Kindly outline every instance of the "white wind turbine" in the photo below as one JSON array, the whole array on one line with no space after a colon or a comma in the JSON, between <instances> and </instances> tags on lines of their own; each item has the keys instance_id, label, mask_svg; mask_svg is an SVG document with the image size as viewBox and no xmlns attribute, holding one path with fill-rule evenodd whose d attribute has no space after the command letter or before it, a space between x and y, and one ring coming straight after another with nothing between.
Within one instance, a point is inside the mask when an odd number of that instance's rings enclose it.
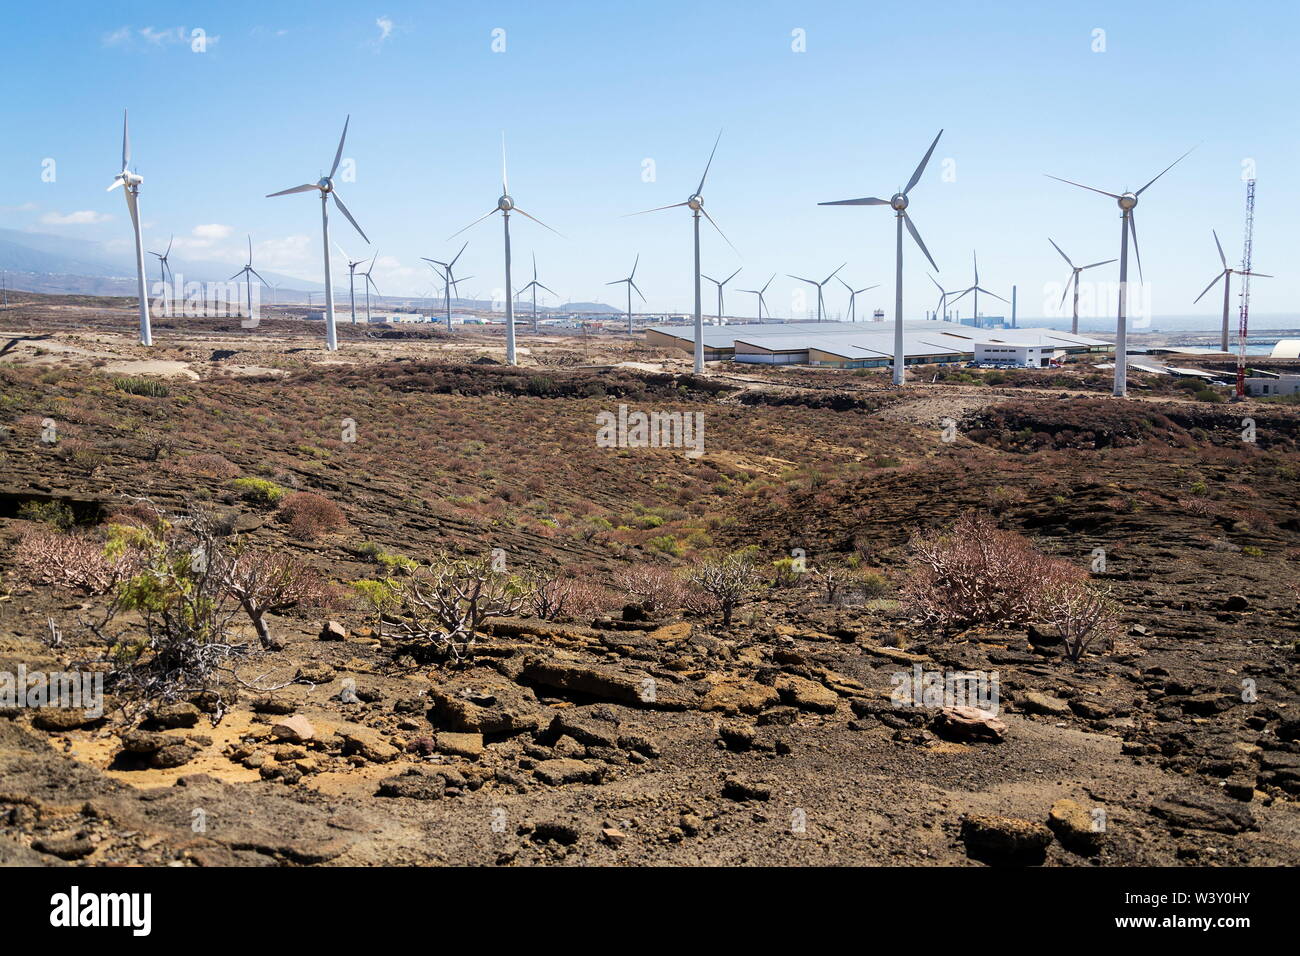
<instances>
[{"instance_id":1,"label":"white wind turbine","mask_svg":"<svg viewBox=\"0 0 1300 956\"><path fill-rule=\"evenodd\" d=\"M465 242L454 258L448 262L420 257L441 273L444 283L447 332L452 332L452 313L451 296L453 291L460 281L465 281L473 276L458 280L454 276L454 267L467 246L469 242Z\"/></svg>"},{"instance_id":2,"label":"white wind turbine","mask_svg":"<svg viewBox=\"0 0 1300 956\"><path fill-rule=\"evenodd\" d=\"M502 137L502 194L498 199L496 207L469 225L452 235L451 239L499 211L503 218L505 276L505 303L506 307L507 361L509 365L517 365L514 321L513 296L511 282L511 248L509 228L509 219L511 212L516 212L532 220L557 235L562 235L517 206L509 193L506 163L505 136L503 132Z\"/></svg>"},{"instance_id":3,"label":"white wind turbine","mask_svg":"<svg viewBox=\"0 0 1300 956\"><path fill-rule=\"evenodd\" d=\"M773 274L761 289L753 289L747 290L745 289L737 290L744 293L755 294L758 298L758 324L762 323L763 312L765 307L765 300L764 295L767 289L775 278L775 274Z\"/></svg>"},{"instance_id":4,"label":"white wind turbine","mask_svg":"<svg viewBox=\"0 0 1300 956\"><path fill-rule=\"evenodd\" d=\"M702 275L702 278L714 283L717 288L717 314L716 325L721 326L723 322L724 296L723 290L726 284L730 282L742 269L739 268L725 279L720 281L706 275Z\"/></svg>"},{"instance_id":5,"label":"white wind turbine","mask_svg":"<svg viewBox=\"0 0 1300 956\"><path fill-rule=\"evenodd\" d=\"M1079 278L1081 272L1088 269L1115 262L1114 259L1097 262L1083 266L1076 266L1056 243L1049 236L1049 241L1056 250L1072 269L1071 275L1067 280L1060 305L1063 305L1073 282L1073 314L1071 332L1077 335L1078 329ZM1226 323L1225 325L1225 338L1226 336Z\"/></svg>"},{"instance_id":6,"label":"white wind turbine","mask_svg":"<svg viewBox=\"0 0 1300 956\"><path fill-rule=\"evenodd\" d=\"M958 301L967 294L973 293L973 321L975 327L979 328L978 295L982 292L1009 304L1008 300L981 287L979 282L977 256L973 250L974 285L960 292L952 301Z\"/></svg>"},{"instance_id":7,"label":"white wind turbine","mask_svg":"<svg viewBox=\"0 0 1300 956\"><path fill-rule=\"evenodd\" d=\"M348 265L349 275L350 308L351 320L351 324L356 324L355 291L355 272L356 268L364 263L366 259L352 260L343 247L336 242L335 247L343 256Z\"/></svg>"},{"instance_id":8,"label":"white wind turbine","mask_svg":"<svg viewBox=\"0 0 1300 956\"><path fill-rule=\"evenodd\" d=\"M931 276L927 276L940 292L940 297L937 305L936 314L941 317L943 321L948 321L947 305L949 296L957 296L959 293L955 291L950 292L944 290L940 284Z\"/></svg>"},{"instance_id":9,"label":"white wind turbine","mask_svg":"<svg viewBox=\"0 0 1300 956\"><path fill-rule=\"evenodd\" d=\"M366 297L366 322L368 325L371 321L370 292L372 287L377 295L381 295L371 275L377 261L377 250L370 260L370 264L364 272L358 273L365 278L364 286Z\"/></svg>"},{"instance_id":10,"label":"white wind turbine","mask_svg":"<svg viewBox=\"0 0 1300 956\"><path fill-rule=\"evenodd\" d=\"M936 271L940 271L922 240L906 211L909 205L908 194L919 180L942 134L941 129L905 187L887 200L874 197L819 203L819 205L889 205L896 213L896 278L893 383L901 386L904 382L903 309L902 285L903 267L903 247L902 234L904 225Z\"/></svg>"},{"instance_id":11,"label":"white wind turbine","mask_svg":"<svg viewBox=\"0 0 1300 956\"><path fill-rule=\"evenodd\" d=\"M849 322L856 322L856 314L855 303L857 295L875 288L879 287L879 283L860 289L854 290L851 285L846 282L841 278L837 276L837 280L850 292L849 307Z\"/></svg>"},{"instance_id":12,"label":"white wind turbine","mask_svg":"<svg viewBox=\"0 0 1300 956\"><path fill-rule=\"evenodd\" d=\"M167 281L169 274L174 275L171 271L169 260L170 251L174 242L174 234L169 240L166 250L162 253L150 251L150 254L154 255L159 258L160 272L160 280L165 284Z\"/></svg>"},{"instance_id":13,"label":"white wind turbine","mask_svg":"<svg viewBox=\"0 0 1300 956\"><path fill-rule=\"evenodd\" d=\"M336 205L367 243L369 239L341 200L333 181L339 165L350 119L350 114L345 120L345 124L330 172L315 183L301 185L270 194L266 198L319 190L322 204L322 225L326 305L325 310L326 344L327 350L338 350L334 310L334 292L332 286L330 262L328 217L328 201L332 193Z\"/></svg>"},{"instance_id":14,"label":"white wind turbine","mask_svg":"<svg viewBox=\"0 0 1300 956\"><path fill-rule=\"evenodd\" d=\"M685 201L635 213L629 215L638 215L670 208L687 207L692 210L694 239L694 372L701 375L704 370L703 331L701 299L701 287L699 221L701 214L709 221L732 249L736 250L704 207L702 190L721 136L720 131L697 189Z\"/></svg>"},{"instance_id":15,"label":"white wind turbine","mask_svg":"<svg viewBox=\"0 0 1300 956\"><path fill-rule=\"evenodd\" d=\"M240 276L245 276L247 295L247 315L252 318L251 290L252 286L251 276L255 276L265 285L269 287L269 283L252 267L253 252L251 241L251 235L248 236L249 257L247 265L233 276L228 281L238 280Z\"/></svg>"},{"instance_id":16,"label":"white wind turbine","mask_svg":"<svg viewBox=\"0 0 1300 956\"><path fill-rule=\"evenodd\" d=\"M122 168L106 191L123 186L126 201L133 224L135 241L138 287L140 326L140 343L145 346L152 346L151 326L146 286L144 254L139 213L139 190L144 178L129 169L131 156L127 113L124 109L122 156Z\"/></svg>"},{"instance_id":17,"label":"white wind turbine","mask_svg":"<svg viewBox=\"0 0 1300 956\"><path fill-rule=\"evenodd\" d=\"M1223 311L1221 334L1221 347L1224 352L1229 351L1229 303L1231 276L1234 274L1252 277L1273 277L1273 276L1252 271L1235 269L1228 266L1216 232L1212 230L1216 245L1223 269L1197 298L1194 303L1199 302L1221 278L1224 282Z\"/></svg>"},{"instance_id":18,"label":"white wind turbine","mask_svg":"<svg viewBox=\"0 0 1300 956\"><path fill-rule=\"evenodd\" d=\"M532 256L533 270L533 279L516 293L516 297L520 296L532 289L532 333L538 333L537 312L537 289L542 289L558 297L558 293L538 281L537 272L535 252Z\"/></svg>"},{"instance_id":19,"label":"white wind turbine","mask_svg":"<svg viewBox=\"0 0 1300 956\"><path fill-rule=\"evenodd\" d=\"M629 334L633 334L632 293L634 289L645 304L646 301L644 295L634 281L635 273L639 265L639 252L634 261L634 265L629 276L622 279L610 281L606 285L626 284L627 300L627 330Z\"/></svg>"},{"instance_id":20,"label":"white wind turbine","mask_svg":"<svg viewBox=\"0 0 1300 956\"><path fill-rule=\"evenodd\" d=\"M1120 271L1116 339L1116 351L1113 396L1126 397L1127 350L1127 332L1126 317L1128 262L1128 241L1131 233L1140 277L1142 272L1134 218L1134 210L1142 193L1193 151L1189 150L1136 191L1116 194L1046 174L1053 179L1110 197L1116 200L1121 212L1121 254L1119 258Z\"/></svg>"},{"instance_id":21,"label":"white wind turbine","mask_svg":"<svg viewBox=\"0 0 1300 956\"><path fill-rule=\"evenodd\" d=\"M819 281L788 274L788 277L813 285L817 288L817 323L822 321L824 304L823 291L824 285L830 282L836 275L847 263L842 263L842 265L835 270L823 280Z\"/></svg>"}]
</instances>

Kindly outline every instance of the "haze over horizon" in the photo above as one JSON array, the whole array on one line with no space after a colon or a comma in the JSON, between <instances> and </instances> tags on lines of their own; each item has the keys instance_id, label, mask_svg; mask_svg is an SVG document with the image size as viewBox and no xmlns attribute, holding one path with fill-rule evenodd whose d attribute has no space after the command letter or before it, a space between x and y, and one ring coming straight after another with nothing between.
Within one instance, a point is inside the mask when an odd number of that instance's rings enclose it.
<instances>
[{"instance_id":1,"label":"haze over horizon","mask_svg":"<svg viewBox=\"0 0 1300 956\"><path fill-rule=\"evenodd\" d=\"M604 283L625 276L638 252L646 312L691 310L690 216L684 208L627 218L630 212L683 201L697 183L719 127L724 131L705 191L706 207L741 254L703 223L703 272L714 276L744 269L728 288L726 312L753 314L753 289L777 274L767 299L778 317L796 311L805 288L785 273L821 278L847 259L842 275L856 288L880 284L858 298L859 314L893 307L893 223L887 209L817 207L822 201L890 193L905 181L939 128L946 130L908 209L952 290L971 285L971 250L979 251L981 285L1006 296L1018 285L1021 323L1052 313L1069 270L1046 241L1050 234L1078 264L1118 256L1118 213L1112 200L1046 178L1045 172L1112 191L1139 187L1193 145L1199 147L1141 198L1137 231L1155 326L1216 324L1222 300L1217 290L1191 304L1220 268L1210 231L1217 229L1230 265L1240 260L1246 168L1257 177L1254 268L1277 276L1252 283L1252 313L1264 326L1295 323L1300 277L1286 272L1285 254L1297 246L1300 199L1284 169L1300 142L1289 116L1295 8L1271 2L1234 21L1208 2L1187 5L1180 15L1100 2L1083 11L889 3L866 15L852 3L748 4L744 13L677 3L613 9L582 2L561 13L515 2L443 11L403 2L363 9L333 2L312 5L310 18L239 1L181 16L162 3L140 3L128 15L85 3L28 10L28 24L0 39L9 86L38 89L10 105L0 226L131 248L130 225L120 196L104 191L119 166L122 107L129 107L147 249L160 248L174 232L178 272L187 259L243 266L250 232L258 269L321 282L319 209L310 195L265 199L266 193L316 179L328 166L346 115L352 115L345 155L356 175L340 185L371 246L334 215L332 236L354 257L380 252L374 279L390 296L441 294L421 256L444 258L469 239L459 274L476 276L461 293L500 297L501 226L494 217L451 241L446 238L491 209L500 191L500 136L506 131L512 196L565 239L519 217L512 222L516 288L527 283L536 251L540 278L564 299L623 305L623 289ZM909 319L935 307L937 295L919 251L905 247L905 295ZM844 312L848 293L836 283L826 291L830 311ZM1113 316L1113 298L1103 289L1090 325ZM981 313L1010 315L1008 306L981 298ZM1113 285L1114 265L1084 276ZM714 310L712 285L704 284L703 312Z\"/></svg>"}]
</instances>

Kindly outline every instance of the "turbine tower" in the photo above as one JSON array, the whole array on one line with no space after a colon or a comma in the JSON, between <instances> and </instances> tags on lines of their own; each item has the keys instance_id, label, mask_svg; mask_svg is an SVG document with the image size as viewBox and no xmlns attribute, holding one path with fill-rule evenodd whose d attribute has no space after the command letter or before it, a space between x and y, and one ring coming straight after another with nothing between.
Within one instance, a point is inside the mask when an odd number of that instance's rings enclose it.
<instances>
[{"instance_id":1,"label":"turbine tower","mask_svg":"<svg viewBox=\"0 0 1300 956\"><path fill-rule=\"evenodd\" d=\"M436 269L441 271L444 282L444 287L446 314L446 323L448 332L452 332L451 299L452 291L459 281L467 281L464 279L458 280L454 278L454 266L469 244L465 242L454 258L448 262L422 257L424 261L432 264Z\"/></svg>"},{"instance_id":2,"label":"turbine tower","mask_svg":"<svg viewBox=\"0 0 1300 956\"><path fill-rule=\"evenodd\" d=\"M1101 261L1082 266L1075 266L1069 258L1049 236L1049 241L1056 250L1072 269L1071 275L1067 280L1063 293L1061 304L1063 305L1072 283L1074 292L1073 301L1073 313L1071 331L1073 335L1078 333L1079 274L1087 269L1115 262L1115 259ZM1226 343L1226 311L1227 307L1225 297L1225 317L1224 334Z\"/></svg>"},{"instance_id":3,"label":"turbine tower","mask_svg":"<svg viewBox=\"0 0 1300 956\"><path fill-rule=\"evenodd\" d=\"M252 252L251 235L248 236L249 255L248 262L245 267L238 272L227 281L235 281L241 276L245 277L246 284L247 304L247 315L252 318L251 291L252 285L250 275L255 276L265 285L269 286L265 279L252 267Z\"/></svg>"},{"instance_id":4,"label":"turbine tower","mask_svg":"<svg viewBox=\"0 0 1300 956\"><path fill-rule=\"evenodd\" d=\"M756 290L750 289L737 290L744 293L755 294L758 298L758 324L762 323L763 312L765 307L765 301L764 294L777 274L773 274L765 284L761 288Z\"/></svg>"},{"instance_id":5,"label":"turbine tower","mask_svg":"<svg viewBox=\"0 0 1300 956\"><path fill-rule=\"evenodd\" d=\"M133 223L137 270L140 325L140 343L145 346L152 346L152 338L148 299L146 292L145 267L139 211L139 190L144 178L129 169L131 157L127 111L124 111L122 154L122 169L107 190L123 187L127 206Z\"/></svg>"},{"instance_id":6,"label":"turbine tower","mask_svg":"<svg viewBox=\"0 0 1300 956\"><path fill-rule=\"evenodd\" d=\"M1216 232L1212 230L1216 245L1223 269L1196 299L1194 304L1204 297L1217 282L1224 279L1223 312L1221 334L1221 349L1226 353L1229 349L1229 302L1231 277L1234 273L1240 275L1250 277L1271 277L1273 276L1252 271L1248 268L1239 270L1228 266Z\"/></svg>"},{"instance_id":7,"label":"turbine tower","mask_svg":"<svg viewBox=\"0 0 1300 956\"><path fill-rule=\"evenodd\" d=\"M365 279L364 287L366 296L366 324L370 324L371 320L370 295L370 291L373 286L376 295L380 294L371 274L377 260L377 249L375 254L370 261L370 264L365 271L360 273Z\"/></svg>"},{"instance_id":8,"label":"turbine tower","mask_svg":"<svg viewBox=\"0 0 1300 956\"><path fill-rule=\"evenodd\" d=\"M886 200L874 197L819 203L819 205L887 205L894 209L896 216L896 270L895 321L893 383L900 386L904 383L903 311L902 279L903 273L903 245L902 236L904 225L936 271L940 271L922 240L906 211L909 205L908 194L919 180L942 134L941 129L917 167L905 188Z\"/></svg>"},{"instance_id":9,"label":"turbine tower","mask_svg":"<svg viewBox=\"0 0 1300 956\"><path fill-rule=\"evenodd\" d=\"M742 269L738 269L725 279L719 281L703 274L702 278L714 283L717 288L717 297L718 301L717 308L717 319L716 324L720 326L723 324L724 295L723 290L724 286L732 280Z\"/></svg>"},{"instance_id":10,"label":"turbine tower","mask_svg":"<svg viewBox=\"0 0 1300 956\"><path fill-rule=\"evenodd\" d=\"M849 307L849 321L852 322L856 321L855 299L857 295L878 287L878 283L861 289L855 290L841 278L836 279L850 292Z\"/></svg>"},{"instance_id":11,"label":"turbine tower","mask_svg":"<svg viewBox=\"0 0 1300 956\"><path fill-rule=\"evenodd\" d=\"M558 294L548 287L538 281L535 252L532 256L533 264L533 279L516 293L516 297L520 296L531 288L532 292L532 333L538 333L537 312L537 289L542 289L554 295L558 298Z\"/></svg>"},{"instance_id":12,"label":"turbine tower","mask_svg":"<svg viewBox=\"0 0 1300 956\"><path fill-rule=\"evenodd\" d=\"M334 292L332 287L330 263L328 213L328 200L332 194L337 207L369 245L369 239L341 200L333 180L339 166L350 120L350 114L345 120L345 124L330 172L315 183L301 185L270 194L266 198L319 190L322 204L322 227L326 305L325 309L326 347L332 351L338 349L334 310Z\"/></svg>"},{"instance_id":13,"label":"turbine tower","mask_svg":"<svg viewBox=\"0 0 1300 956\"><path fill-rule=\"evenodd\" d=\"M351 320L351 324L356 324L355 293L355 283L354 285L356 267L364 263L367 260L353 260L336 241L335 246L343 256L348 265L349 275L350 308Z\"/></svg>"},{"instance_id":14,"label":"turbine tower","mask_svg":"<svg viewBox=\"0 0 1300 956\"><path fill-rule=\"evenodd\" d=\"M974 278L974 285L960 292L953 301L958 301L968 293L973 293L973 310L972 315L975 328L979 328L978 295L982 292L1009 304L1008 300L979 286L977 256L973 250Z\"/></svg>"},{"instance_id":15,"label":"turbine tower","mask_svg":"<svg viewBox=\"0 0 1300 956\"><path fill-rule=\"evenodd\" d=\"M813 285L817 288L817 322L821 322L823 313L823 286L831 281L836 275L847 263L842 263L842 265L835 270L821 282L788 274L788 277Z\"/></svg>"},{"instance_id":16,"label":"turbine tower","mask_svg":"<svg viewBox=\"0 0 1300 956\"><path fill-rule=\"evenodd\" d=\"M646 301L644 295L634 281L635 272L639 264L639 252L634 262L634 266L629 276L623 279L607 282L606 285L627 284L627 302L628 334L633 333L633 319L631 294L634 289L642 299L644 304Z\"/></svg>"},{"instance_id":17,"label":"turbine tower","mask_svg":"<svg viewBox=\"0 0 1300 956\"><path fill-rule=\"evenodd\" d=\"M699 221L701 214L708 220L732 249L738 252L705 209L702 191L721 136L720 130L698 186L686 201L643 211L632 215L638 215L670 208L687 207L692 210L694 241L694 374L702 374L704 370L703 330L701 300L701 287Z\"/></svg>"},{"instance_id":18,"label":"turbine tower","mask_svg":"<svg viewBox=\"0 0 1300 956\"><path fill-rule=\"evenodd\" d=\"M174 240L174 234L169 240L166 250L162 253L155 252L151 251L149 254L155 255L159 259L160 271L160 280L165 284L171 271L169 261L169 256Z\"/></svg>"},{"instance_id":19,"label":"turbine tower","mask_svg":"<svg viewBox=\"0 0 1300 956\"><path fill-rule=\"evenodd\" d=\"M1126 347L1127 341L1126 308L1128 273L1128 242L1131 233L1140 279L1142 274L1134 217L1134 210L1142 193L1193 151L1189 150L1135 192L1116 194L1048 174L1049 178L1105 195L1116 200L1121 212L1121 253L1119 259L1120 272L1116 340L1116 353L1113 396L1126 397L1127 357Z\"/></svg>"},{"instance_id":20,"label":"turbine tower","mask_svg":"<svg viewBox=\"0 0 1300 956\"><path fill-rule=\"evenodd\" d=\"M496 207L449 238L453 238L499 211L502 212L504 240L506 327L507 341L507 362L511 365L517 365L512 289L511 282L511 249L509 229L509 219L511 212L517 212L558 235L559 233L516 205L509 193L506 163L505 136L503 132L502 137L502 194L498 199Z\"/></svg>"}]
</instances>

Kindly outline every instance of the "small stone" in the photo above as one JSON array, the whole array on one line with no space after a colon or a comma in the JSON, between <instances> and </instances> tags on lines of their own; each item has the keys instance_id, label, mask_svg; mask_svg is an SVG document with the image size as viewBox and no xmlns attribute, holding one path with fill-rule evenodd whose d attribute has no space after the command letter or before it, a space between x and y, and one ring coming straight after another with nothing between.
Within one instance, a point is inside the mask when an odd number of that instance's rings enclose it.
<instances>
[{"instance_id":1,"label":"small stone","mask_svg":"<svg viewBox=\"0 0 1300 956\"><path fill-rule=\"evenodd\" d=\"M317 731L307 718L299 714L295 714L277 721L271 725L271 733L273 737L297 743L305 742L313 739Z\"/></svg>"},{"instance_id":2,"label":"small stone","mask_svg":"<svg viewBox=\"0 0 1300 956\"><path fill-rule=\"evenodd\" d=\"M102 717L87 717L85 708L44 707L36 710L33 714L32 723L34 727L51 732L60 732L77 729L98 722Z\"/></svg>"},{"instance_id":3,"label":"small stone","mask_svg":"<svg viewBox=\"0 0 1300 956\"><path fill-rule=\"evenodd\" d=\"M143 754L151 754L175 742L178 738L159 732L137 730L127 732L121 735L121 740L124 750L132 753Z\"/></svg>"},{"instance_id":4,"label":"small stone","mask_svg":"<svg viewBox=\"0 0 1300 956\"><path fill-rule=\"evenodd\" d=\"M89 855L94 851L95 847L89 838L81 836L39 838L32 841L32 849L67 860L80 859Z\"/></svg>"},{"instance_id":5,"label":"small stone","mask_svg":"<svg viewBox=\"0 0 1300 956\"><path fill-rule=\"evenodd\" d=\"M782 700L801 709L824 713L834 713L839 703L839 696L821 684L795 675L786 674L777 678L774 685Z\"/></svg>"},{"instance_id":6,"label":"small stone","mask_svg":"<svg viewBox=\"0 0 1300 956\"><path fill-rule=\"evenodd\" d=\"M1222 610L1236 612L1244 611L1250 609L1250 602L1244 595L1238 594L1234 594L1225 599L1220 606Z\"/></svg>"},{"instance_id":7,"label":"small stone","mask_svg":"<svg viewBox=\"0 0 1300 956\"><path fill-rule=\"evenodd\" d=\"M986 862L1036 865L1044 861L1046 848L1052 842L1052 832L1045 825L1018 818L990 815L972 815L962 821L961 837L967 848L968 855Z\"/></svg>"},{"instance_id":8,"label":"small stone","mask_svg":"<svg viewBox=\"0 0 1300 956\"><path fill-rule=\"evenodd\" d=\"M333 620L328 620L322 627L318 635L318 639L322 641L345 641L348 635L344 626L340 623Z\"/></svg>"},{"instance_id":9,"label":"small stone","mask_svg":"<svg viewBox=\"0 0 1300 956\"><path fill-rule=\"evenodd\" d=\"M472 733L443 732L436 735L436 744L437 750L443 753L476 760L484 753L484 743L482 734Z\"/></svg>"},{"instance_id":10,"label":"small stone","mask_svg":"<svg viewBox=\"0 0 1300 956\"><path fill-rule=\"evenodd\" d=\"M1064 847L1082 855L1093 855L1100 850L1104 835L1101 830L1095 829L1092 817L1080 804L1069 798L1059 800L1051 806L1047 823Z\"/></svg>"},{"instance_id":11,"label":"small stone","mask_svg":"<svg viewBox=\"0 0 1300 956\"><path fill-rule=\"evenodd\" d=\"M599 782L605 772L602 765L575 759L561 758L540 761L532 772L543 782L552 785L559 785L578 782L589 783Z\"/></svg>"},{"instance_id":12,"label":"small stone","mask_svg":"<svg viewBox=\"0 0 1300 956\"><path fill-rule=\"evenodd\" d=\"M185 741L179 741L160 748L150 756L150 766L156 769L171 769L188 763L197 754L197 749Z\"/></svg>"},{"instance_id":13,"label":"small stone","mask_svg":"<svg viewBox=\"0 0 1300 956\"><path fill-rule=\"evenodd\" d=\"M1022 709L1028 712L1049 716L1060 717L1068 716L1072 713L1068 703L1064 700L1044 693L1029 691L1020 698L1019 703Z\"/></svg>"},{"instance_id":14,"label":"small stone","mask_svg":"<svg viewBox=\"0 0 1300 956\"><path fill-rule=\"evenodd\" d=\"M601 841L613 847L619 847L626 841L626 834L622 831L613 827L606 827L601 829Z\"/></svg>"},{"instance_id":15,"label":"small stone","mask_svg":"<svg viewBox=\"0 0 1300 956\"><path fill-rule=\"evenodd\" d=\"M152 712L151 717L154 723L160 726L173 729L194 727L198 722L201 716L201 712L197 706L189 702L182 701L160 707Z\"/></svg>"},{"instance_id":16,"label":"small stone","mask_svg":"<svg viewBox=\"0 0 1300 956\"><path fill-rule=\"evenodd\" d=\"M931 725L933 730L937 735L946 739L960 742L977 741L1001 742L1006 736L1007 724L989 712L972 707L962 705L943 708L935 717Z\"/></svg>"},{"instance_id":17,"label":"small stone","mask_svg":"<svg viewBox=\"0 0 1300 956\"><path fill-rule=\"evenodd\" d=\"M770 799L771 792L769 787L760 783L735 776L729 776L724 781L721 794L724 798L740 801L754 800L761 801L766 801Z\"/></svg>"}]
</instances>

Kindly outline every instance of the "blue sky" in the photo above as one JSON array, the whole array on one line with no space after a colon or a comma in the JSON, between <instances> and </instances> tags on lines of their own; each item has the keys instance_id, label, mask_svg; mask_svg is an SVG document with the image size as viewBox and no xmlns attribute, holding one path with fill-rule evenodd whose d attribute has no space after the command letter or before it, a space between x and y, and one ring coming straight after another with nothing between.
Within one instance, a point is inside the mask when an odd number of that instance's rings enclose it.
<instances>
[{"instance_id":1,"label":"blue sky","mask_svg":"<svg viewBox=\"0 0 1300 956\"><path fill-rule=\"evenodd\" d=\"M1117 256L1119 219L1114 201L1046 179L1048 172L1113 191L1138 187L1192 145L1198 149L1143 196L1137 212L1142 261L1155 315L1216 314L1222 298L1193 299L1219 269L1210 230L1217 228L1231 262L1240 259L1244 208L1243 162L1253 162L1258 182L1255 267L1279 276L1253 284L1252 312L1295 314L1300 272L1286 269L1287 252L1300 245L1294 38L1300 18L1294 3L1262 2L1237 10L1215 3L673 3L166 3L29 5L21 27L0 34L0 62L9 96L0 226L128 244L130 223L120 196L103 191L118 169L121 109L130 106L135 165L143 176L147 249L177 234L177 256L242 264L244 235L253 233L257 266L320 280L319 208L310 194L265 200L264 194L317 178L329 165L345 114L353 116L347 149L357 177L339 188L374 243L370 248L336 215L331 233L353 255L378 249L377 281L384 292L420 295L433 285L418 256L446 257L449 235L493 207L500 190L500 134L507 131L511 190L519 206L564 234L563 240L520 217L512 220L518 286L535 251L542 280L567 299L622 302L620 287L606 287L642 255L637 278L653 309L689 310L691 301L690 221L685 208L626 219L624 214L685 199L697 182L719 127L725 130L705 192L707 206L741 255L704 226L704 272L721 276L744 267L732 286L751 289L776 272L768 300L778 316L799 305L788 273L823 276L847 259L842 275L856 287L881 283L859 306L893 309L893 222L886 208L818 208L819 201L890 193L905 181L938 129L946 129L910 209L951 290L969 286L971 249L979 250L982 286L1005 295L1018 284L1022 316L1042 316L1069 272L1046 241L1049 234L1079 263ZM465 292L487 296L503 286L499 219L466 232ZM908 241L904 285L909 314L935 305L928 266ZM727 312L751 313L753 297L729 293ZM848 296L837 284L828 307L841 312ZM206 31L206 52L191 50L194 29ZM56 181L41 181L46 158L57 162ZM495 29L505 30L505 52L492 51ZM1092 276L1114 282L1113 266ZM806 51L791 49L802 29Z\"/></svg>"}]
</instances>

